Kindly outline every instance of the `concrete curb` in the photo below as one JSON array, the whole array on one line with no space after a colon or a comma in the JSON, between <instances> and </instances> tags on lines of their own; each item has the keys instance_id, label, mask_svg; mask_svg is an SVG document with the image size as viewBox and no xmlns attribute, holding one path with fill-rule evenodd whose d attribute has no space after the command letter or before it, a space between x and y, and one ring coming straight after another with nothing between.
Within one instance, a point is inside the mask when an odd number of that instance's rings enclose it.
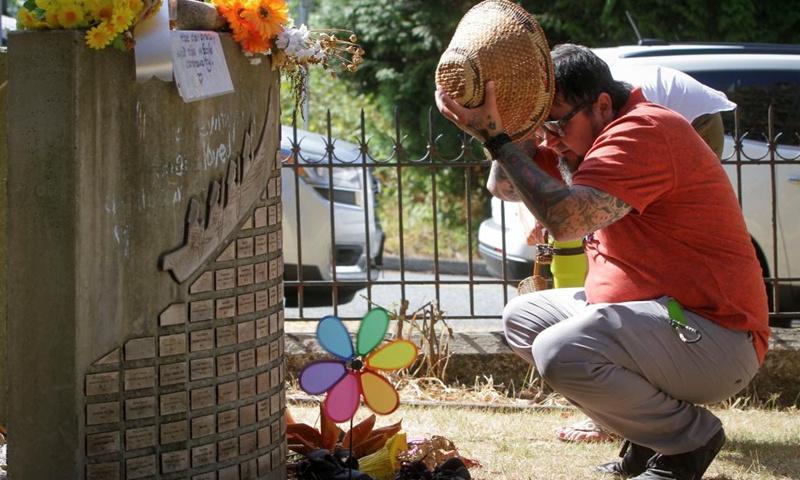
<instances>
[{"instance_id":1,"label":"concrete curb","mask_svg":"<svg viewBox=\"0 0 800 480\"><path fill-rule=\"evenodd\" d=\"M454 383L472 385L477 379L485 382L485 378L492 378L494 384L518 389L522 388L531 372L530 366L511 351L500 332L454 333L450 347L450 356L447 368L447 380ZM798 406L800 402L800 329L774 329L770 342L770 350L759 372L747 388L737 396L766 402L773 396L777 396L776 404L783 406ZM285 347L288 375L296 377L301 369L311 361L330 357L319 345L314 333L285 333Z\"/></svg>"},{"instance_id":2,"label":"concrete curb","mask_svg":"<svg viewBox=\"0 0 800 480\"><path fill-rule=\"evenodd\" d=\"M469 263L466 261L443 259L439 259L439 273L443 274L458 275L469 275ZM434 272L434 259L423 257L406 257L403 262L403 266L406 271L427 272ZM400 270L400 258L393 256L384 256L383 263L383 268L387 270ZM490 276L484 262L480 260L473 260L472 265L473 275L478 276Z\"/></svg>"}]
</instances>

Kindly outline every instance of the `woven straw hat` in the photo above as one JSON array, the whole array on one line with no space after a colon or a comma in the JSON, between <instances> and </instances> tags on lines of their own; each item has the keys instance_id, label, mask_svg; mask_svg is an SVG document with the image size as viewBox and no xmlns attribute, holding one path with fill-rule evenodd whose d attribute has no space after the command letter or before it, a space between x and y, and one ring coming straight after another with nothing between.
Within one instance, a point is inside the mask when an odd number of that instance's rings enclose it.
<instances>
[{"instance_id":1,"label":"woven straw hat","mask_svg":"<svg viewBox=\"0 0 800 480\"><path fill-rule=\"evenodd\" d=\"M436 81L450 97L465 107L477 107L483 103L485 82L494 80L498 107L506 133L516 142L532 135L549 113L554 94L553 68L548 43L541 28L534 18L522 8L506 0L486 0L472 7L461 20L447 49L440 59L436 73Z\"/></svg>"}]
</instances>

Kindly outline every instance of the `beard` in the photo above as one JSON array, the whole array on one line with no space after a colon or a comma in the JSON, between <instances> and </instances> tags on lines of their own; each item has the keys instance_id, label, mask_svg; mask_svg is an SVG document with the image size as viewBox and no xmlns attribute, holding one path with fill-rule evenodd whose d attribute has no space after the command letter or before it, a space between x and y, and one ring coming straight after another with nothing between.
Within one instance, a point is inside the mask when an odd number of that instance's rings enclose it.
<instances>
[{"instance_id":1,"label":"beard","mask_svg":"<svg viewBox=\"0 0 800 480\"><path fill-rule=\"evenodd\" d=\"M565 157L558 157L558 169L561 175L563 180L567 186L572 186L572 175L577 169L580 164L583 160L583 158L578 159L578 160L573 168Z\"/></svg>"}]
</instances>

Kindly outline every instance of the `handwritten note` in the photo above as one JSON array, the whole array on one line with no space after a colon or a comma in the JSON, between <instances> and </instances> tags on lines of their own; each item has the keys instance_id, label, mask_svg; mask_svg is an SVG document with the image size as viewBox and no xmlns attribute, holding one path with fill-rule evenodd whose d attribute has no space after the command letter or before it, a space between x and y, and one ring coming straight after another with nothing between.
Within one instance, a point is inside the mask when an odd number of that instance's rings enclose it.
<instances>
[{"instance_id":1,"label":"handwritten note","mask_svg":"<svg viewBox=\"0 0 800 480\"><path fill-rule=\"evenodd\" d=\"M179 93L186 103L234 92L231 79L218 34L214 32L198 31L179 31L171 31L171 41L174 75Z\"/></svg>"}]
</instances>

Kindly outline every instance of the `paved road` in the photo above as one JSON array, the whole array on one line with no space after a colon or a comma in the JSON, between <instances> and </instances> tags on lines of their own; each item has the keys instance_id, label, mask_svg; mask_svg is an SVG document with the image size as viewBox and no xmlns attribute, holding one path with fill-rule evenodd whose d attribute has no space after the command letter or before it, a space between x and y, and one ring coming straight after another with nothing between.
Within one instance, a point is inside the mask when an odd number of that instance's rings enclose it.
<instances>
[{"instance_id":1,"label":"paved road","mask_svg":"<svg viewBox=\"0 0 800 480\"><path fill-rule=\"evenodd\" d=\"M440 275L440 281L459 281L465 283L453 285L440 285L438 294L439 308L449 320L448 324L457 331L496 331L500 329L499 317L506 300L516 296L514 288L506 288L508 297L504 298L503 286L498 284L476 285L471 286L473 302L470 306L470 286L466 284L470 277L462 275ZM368 310L370 305L367 300L367 289L362 289L353 301L340 306L335 313L333 307L305 307L300 314L299 308L286 308L285 313L287 320L286 328L287 332L298 331L312 331L320 317L335 314L342 318L360 319ZM407 311L409 315L437 300L437 289L432 283L421 285L406 285L405 297L410 303ZM391 311L396 311L402 297L400 285L377 285L372 287L371 298L374 305L383 307ZM433 282L434 278L432 273L422 272L406 272L405 281ZM380 280L396 281L400 280L400 272L391 270L383 270ZM474 276L475 281L497 281L492 277ZM452 318L460 316L480 318L476 320L456 319ZM291 321L291 319L303 319L309 321Z\"/></svg>"}]
</instances>

